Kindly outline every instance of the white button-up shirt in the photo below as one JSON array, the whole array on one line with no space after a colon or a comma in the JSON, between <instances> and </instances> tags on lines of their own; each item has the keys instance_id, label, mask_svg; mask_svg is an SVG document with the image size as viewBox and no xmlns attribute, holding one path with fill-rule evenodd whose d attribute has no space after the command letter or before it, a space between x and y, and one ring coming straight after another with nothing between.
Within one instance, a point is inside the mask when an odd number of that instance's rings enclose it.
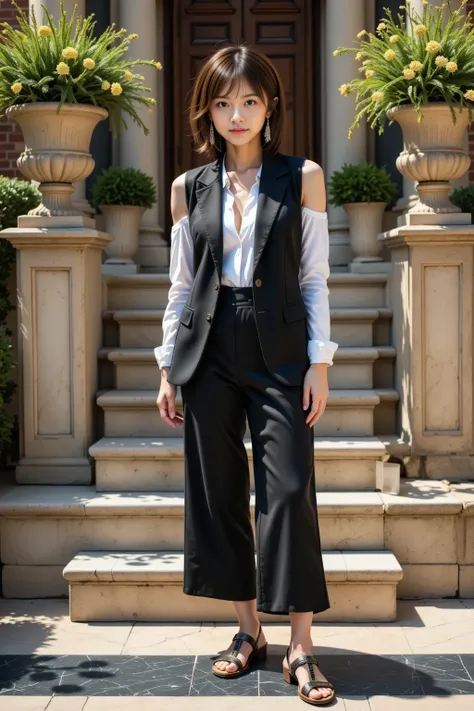
<instances>
[{"instance_id":1,"label":"white button-up shirt","mask_svg":"<svg viewBox=\"0 0 474 711\"><path fill-rule=\"evenodd\" d=\"M329 274L329 241L327 212L321 212L302 206L302 246L299 275L299 282L308 317L308 355L311 363L333 363L333 356L338 346L330 340L330 316L327 281ZM229 286L251 286L253 277L254 249L254 230L262 164L258 170L255 181L250 191L243 213L240 234L236 229L234 217L234 196L230 188L230 183L223 160L222 166L223 200L223 264L221 284ZM170 366L181 313L193 283L193 245L189 225L189 219L186 215L173 225L171 232L170 265L169 273L171 282L166 309L163 318L163 344L153 349L159 367Z\"/></svg>"}]
</instances>

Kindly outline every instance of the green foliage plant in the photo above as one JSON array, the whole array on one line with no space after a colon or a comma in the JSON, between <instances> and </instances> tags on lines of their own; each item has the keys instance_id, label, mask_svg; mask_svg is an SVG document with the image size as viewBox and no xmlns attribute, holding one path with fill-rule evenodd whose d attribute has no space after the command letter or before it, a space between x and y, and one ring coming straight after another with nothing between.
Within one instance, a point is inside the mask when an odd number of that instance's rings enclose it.
<instances>
[{"instance_id":1,"label":"green foliage plant","mask_svg":"<svg viewBox=\"0 0 474 711\"><path fill-rule=\"evenodd\" d=\"M118 166L112 166L98 176L92 190L92 199L95 206L106 205L123 205L140 206L149 209L157 201L156 188L153 178L142 171L134 168L122 168Z\"/></svg>"},{"instance_id":2,"label":"green foliage plant","mask_svg":"<svg viewBox=\"0 0 474 711\"><path fill-rule=\"evenodd\" d=\"M450 197L451 201L465 213L471 213L471 222L474 223L474 184L471 184L454 189Z\"/></svg>"},{"instance_id":3,"label":"green foliage plant","mask_svg":"<svg viewBox=\"0 0 474 711\"><path fill-rule=\"evenodd\" d=\"M16 385L12 377L12 372L15 365L12 351L11 332L5 325L7 314L14 309L9 299L8 280L15 261L15 250L10 242L6 239L0 239L0 466L4 465L9 454L15 456L13 452L19 447L15 439L18 435L18 419L6 412L5 405L9 404L16 389ZM17 217L38 206L41 201L41 193L34 185L26 181L0 176L0 220L2 228L17 227Z\"/></svg>"},{"instance_id":4,"label":"green foliage plant","mask_svg":"<svg viewBox=\"0 0 474 711\"><path fill-rule=\"evenodd\" d=\"M341 169L333 172L328 183L329 195L329 203L335 206L341 206L347 203L391 202L397 194L397 186L391 179L389 174L385 168L379 168L373 163L364 162L357 164L344 164Z\"/></svg>"},{"instance_id":5,"label":"green foliage plant","mask_svg":"<svg viewBox=\"0 0 474 711\"><path fill-rule=\"evenodd\" d=\"M137 110L141 105L151 111L157 100L144 94L152 92L150 88L144 85L144 77L131 71L138 66L151 66L162 70L162 64L153 60L131 59L127 54L131 42L139 36L134 33L128 34L125 28L115 31L115 22L98 37L94 35L95 22L93 14L83 18L76 15L76 6L69 20L62 1L59 21L55 23L46 7L42 5L48 24L39 26L32 7L31 10L31 25L27 14L13 1L18 11L17 19L20 29L15 29L7 22L0 23L3 28L0 44L0 112L17 104L40 102L58 102L58 114L64 104L91 104L104 108L109 112L110 127L115 137L127 124L123 114L128 114L147 136L149 132Z\"/></svg>"},{"instance_id":6,"label":"green foliage plant","mask_svg":"<svg viewBox=\"0 0 474 711\"><path fill-rule=\"evenodd\" d=\"M333 51L333 56L354 53L356 62L363 62L358 71L363 75L340 86L339 90L343 97L355 93L356 99L355 118L349 130L349 139L364 116L371 128L379 127L379 134L383 133L387 110L401 105L412 104L417 114L418 124L423 120L422 106L434 102L444 102L449 105L454 125L457 119L456 112L467 108L470 123L474 104L474 27L471 10L465 13L466 0L462 0L460 7L453 11L449 0L438 7L424 0L422 14L412 8L410 0L406 0L406 5L400 5L401 11L394 20L392 10L384 8L386 15L379 23L375 34L362 30L357 35L358 47L339 47Z\"/></svg>"}]
</instances>

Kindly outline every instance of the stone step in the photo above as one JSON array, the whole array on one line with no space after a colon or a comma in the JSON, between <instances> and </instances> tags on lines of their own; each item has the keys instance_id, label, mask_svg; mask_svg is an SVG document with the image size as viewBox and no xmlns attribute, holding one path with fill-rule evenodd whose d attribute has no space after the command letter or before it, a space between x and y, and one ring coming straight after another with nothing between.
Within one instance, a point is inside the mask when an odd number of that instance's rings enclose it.
<instances>
[{"instance_id":1,"label":"stone step","mask_svg":"<svg viewBox=\"0 0 474 711\"><path fill-rule=\"evenodd\" d=\"M0 510L4 518L2 522L2 561L5 565L26 566L65 565L82 547L91 550L182 550L184 543L184 492L99 492L93 487L51 487L34 485L27 487L12 487L11 495L0 504ZM319 492L318 497L318 511L322 546L327 550L337 549L358 550L383 548L384 505L380 494L376 492ZM250 496L251 521L254 528L255 495Z\"/></svg>"},{"instance_id":2,"label":"stone step","mask_svg":"<svg viewBox=\"0 0 474 711\"><path fill-rule=\"evenodd\" d=\"M328 375L329 387L333 389L371 389L374 384L374 364L377 359L387 361L387 365L393 365L396 355L396 349L390 346L380 346L376 347L339 347L334 357L334 366L328 369ZM99 358L109 360L115 366L115 387L120 390L147 390L159 381L159 370L152 348L108 348L100 348Z\"/></svg>"},{"instance_id":3,"label":"stone step","mask_svg":"<svg viewBox=\"0 0 474 711\"><path fill-rule=\"evenodd\" d=\"M153 552L140 550L119 552L82 550L65 566L64 575L70 586L70 612L72 621L81 622L105 621L110 622L136 621L140 622L163 621L231 621L236 617L232 602L210 598L186 595L182 591L184 557L182 553L171 551ZM370 551L338 551L324 552L323 557L331 608L317 615L317 621L360 622L394 621L396 617L396 587L404 574L394 555L388 550ZM261 620L274 621L274 616L262 613ZM285 615L278 615L279 622L289 618Z\"/></svg>"},{"instance_id":4,"label":"stone step","mask_svg":"<svg viewBox=\"0 0 474 711\"><path fill-rule=\"evenodd\" d=\"M95 460L96 486L98 491L178 491L184 489L184 460L183 441L181 437L137 437L123 438L105 437L90 447L89 453ZM366 491L374 490L377 464L388 457L387 449L377 437L348 439L336 438L315 438L315 466L316 484L318 491ZM253 458L251 440L247 438L244 443L248 456L251 484L253 488Z\"/></svg>"},{"instance_id":5,"label":"stone step","mask_svg":"<svg viewBox=\"0 0 474 711\"><path fill-rule=\"evenodd\" d=\"M113 323L118 327L119 333L117 342L121 348L143 348L154 347L162 342L162 321L165 309L150 309L137 308L133 309L108 309L103 312L103 317L107 327ZM378 324L387 327L393 312L387 308L331 308L331 337L340 347L361 346L372 346L374 342L374 327Z\"/></svg>"},{"instance_id":6,"label":"stone step","mask_svg":"<svg viewBox=\"0 0 474 711\"><path fill-rule=\"evenodd\" d=\"M374 435L374 409L379 406L383 415L384 426L379 432L394 433L392 420L385 411L388 407L389 415L395 407L399 397L397 392L390 389L364 390L344 390L330 390L325 415L314 425L314 431L317 436L365 437ZM106 390L98 394L97 403L104 411L104 436L109 437L156 436L181 436L181 428L172 428L161 419L156 403L158 390ZM177 397L177 408L182 411L181 397Z\"/></svg>"},{"instance_id":7,"label":"stone step","mask_svg":"<svg viewBox=\"0 0 474 711\"><path fill-rule=\"evenodd\" d=\"M170 281L167 274L140 274L116 276L109 275L103 277L107 286L106 309L130 309L165 308L168 300ZM330 293L329 298L331 307L367 307L378 308L386 306L386 297L385 293L388 274L368 274L336 273L329 276L328 283Z\"/></svg>"}]
</instances>

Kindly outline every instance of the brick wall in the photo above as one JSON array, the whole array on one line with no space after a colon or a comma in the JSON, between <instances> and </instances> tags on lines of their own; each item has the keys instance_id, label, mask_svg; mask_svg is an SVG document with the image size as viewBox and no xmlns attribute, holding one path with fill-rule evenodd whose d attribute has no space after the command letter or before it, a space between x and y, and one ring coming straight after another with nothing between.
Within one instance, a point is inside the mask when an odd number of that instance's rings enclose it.
<instances>
[{"instance_id":1,"label":"brick wall","mask_svg":"<svg viewBox=\"0 0 474 711\"><path fill-rule=\"evenodd\" d=\"M23 137L21 130L17 124L4 117L0 119L0 174L9 177L23 177L18 170L16 166L16 161L24 146ZM7 22L16 27L16 17L17 11L15 7L11 5L10 0L0 0L0 22ZM17 0L18 4L25 12L28 11L28 0Z\"/></svg>"}]
</instances>

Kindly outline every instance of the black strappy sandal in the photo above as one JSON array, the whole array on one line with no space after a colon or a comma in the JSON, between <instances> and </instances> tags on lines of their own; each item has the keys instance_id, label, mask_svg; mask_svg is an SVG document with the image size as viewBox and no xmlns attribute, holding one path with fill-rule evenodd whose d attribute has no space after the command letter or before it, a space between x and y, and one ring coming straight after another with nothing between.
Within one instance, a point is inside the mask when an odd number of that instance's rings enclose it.
<instances>
[{"instance_id":1,"label":"black strappy sandal","mask_svg":"<svg viewBox=\"0 0 474 711\"><path fill-rule=\"evenodd\" d=\"M315 664L319 669L319 664L316 658L311 655L302 655L298 657L290 664L289 659L289 646L286 655L286 659L288 663L289 669L283 667L283 672L284 680L288 683L298 685L298 694L301 699L307 703L317 706L329 705L335 698L334 686L329 681L323 680L316 680L312 664ZM297 668L307 664L311 680L305 683L300 690L298 680L295 674ZM311 690L317 688L328 688L334 691L331 695L322 699L315 699L308 696Z\"/></svg>"},{"instance_id":2,"label":"black strappy sandal","mask_svg":"<svg viewBox=\"0 0 474 711\"><path fill-rule=\"evenodd\" d=\"M217 657L211 669L215 675L222 678L235 678L249 671L253 661L266 659L268 643L257 649L258 641L260 637L262 629L260 624L258 634L256 640L248 634L241 632L235 634L232 641L235 642L230 653L221 655ZM251 645L253 650L249 655L247 659L247 663L244 665L237 655L243 642L247 642ZM238 668L237 671L229 672L225 670L215 668L215 664L220 661L225 661L236 664Z\"/></svg>"}]
</instances>

